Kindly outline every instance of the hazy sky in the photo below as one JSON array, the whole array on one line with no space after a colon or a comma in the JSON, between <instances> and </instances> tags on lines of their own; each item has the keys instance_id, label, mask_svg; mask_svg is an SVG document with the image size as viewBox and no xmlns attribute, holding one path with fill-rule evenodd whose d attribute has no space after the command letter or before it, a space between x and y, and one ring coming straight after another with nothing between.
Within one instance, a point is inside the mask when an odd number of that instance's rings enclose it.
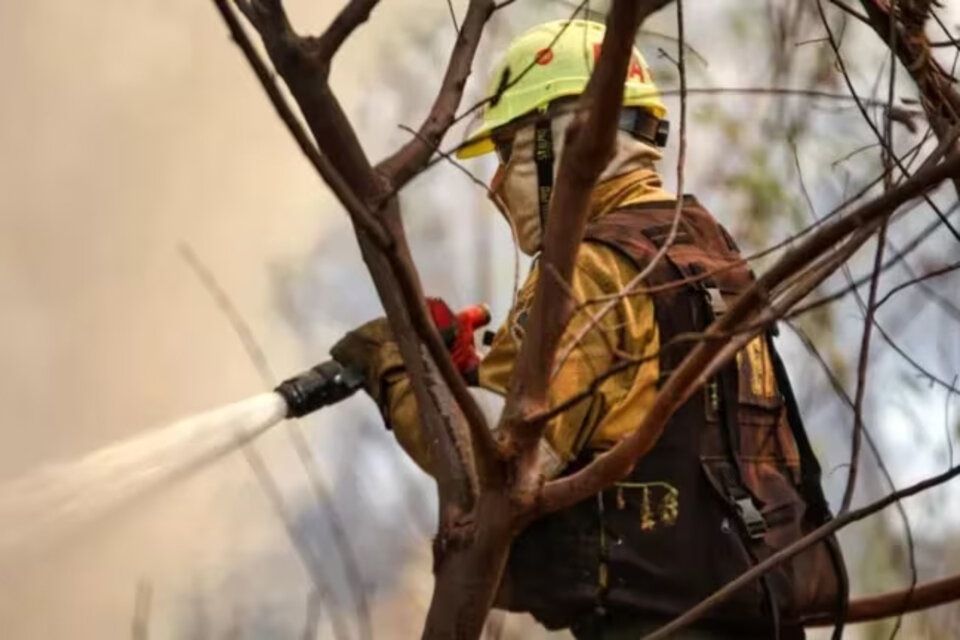
<instances>
[{"instance_id":1,"label":"hazy sky","mask_svg":"<svg viewBox=\"0 0 960 640\"><path fill-rule=\"evenodd\" d=\"M289 374L321 354L300 354L298 339L276 312L269 276L271 266L300 262L334 212L328 195L279 122L209 1L108 0L89 6L63 0L0 3L0 74L5 78L0 110L0 327L0 479L45 461L76 454L188 413L259 392L261 384L231 330L177 253L178 242L188 241L219 278L267 348L278 371ZM264 548L277 550L270 570L290 575L299 617L306 594L304 577L241 458L234 458L173 493L150 501L136 518L125 518L80 540L79 551L54 555L30 574L1 575L0 625L6 637L115 637L127 635L135 581L142 577L154 580L159 615L177 608L185 590L218 588L204 583L226 575L231 555ZM377 42L372 26L362 40L344 49L346 71L336 77L348 108L355 104ZM336 3L291 2L296 19L307 26L324 25ZM249 603L251 612L289 593L281 586ZM389 25L403 25L404 17L389 6L382 12ZM157 637L174 635L168 621Z\"/></svg>"}]
</instances>

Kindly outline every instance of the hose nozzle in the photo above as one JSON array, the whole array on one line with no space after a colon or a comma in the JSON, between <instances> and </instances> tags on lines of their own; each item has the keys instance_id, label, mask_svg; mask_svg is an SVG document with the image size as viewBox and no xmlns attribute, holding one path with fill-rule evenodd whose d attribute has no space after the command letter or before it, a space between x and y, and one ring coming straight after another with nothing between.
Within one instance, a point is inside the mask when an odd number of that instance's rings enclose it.
<instances>
[{"instance_id":1,"label":"hose nozzle","mask_svg":"<svg viewBox=\"0 0 960 640\"><path fill-rule=\"evenodd\" d=\"M351 368L345 368L334 359L319 364L300 374L284 381L273 390L286 400L288 409L287 418L301 417L328 405L336 403L350 396L363 385L364 379L363 374Z\"/></svg>"}]
</instances>

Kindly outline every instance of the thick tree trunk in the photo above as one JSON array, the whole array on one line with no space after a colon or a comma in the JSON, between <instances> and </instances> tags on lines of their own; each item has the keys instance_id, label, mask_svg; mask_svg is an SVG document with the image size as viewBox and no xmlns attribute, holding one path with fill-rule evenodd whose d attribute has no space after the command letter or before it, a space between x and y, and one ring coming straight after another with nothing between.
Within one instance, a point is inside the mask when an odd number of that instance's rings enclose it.
<instances>
[{"instance_id":1,"label":"thick tree trunk","mask_svg":"<svg viewBox=\"0 0 960 640\"><path fill-rule=\"evenodd\" d=\"M433 595L422 637L426 640L472 640L479 637L499 586L515 531L516 507L507 494L499 491L486 491L480 495L476 508L472 532L456 532L452 537L442 532L435 543L435 582Z\"/></svg>"}]
</instances>

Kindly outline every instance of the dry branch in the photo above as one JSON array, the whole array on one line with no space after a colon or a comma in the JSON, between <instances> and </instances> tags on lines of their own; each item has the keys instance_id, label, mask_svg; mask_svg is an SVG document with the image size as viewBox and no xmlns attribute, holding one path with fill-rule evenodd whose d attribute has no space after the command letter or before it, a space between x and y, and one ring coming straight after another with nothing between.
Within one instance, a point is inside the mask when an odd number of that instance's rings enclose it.
<instances>
[{"instance_id":1,"label":"dry branch","mask_svg":"<svg viewBox=\"0 0 960 640\"><path fill-rule=\"evenodd\" d=\"M413 139L392 155L378 164L376 170L388 179L394 192L399 189L421 170L439 146L444 135L453 123L480 39L483 29L494 10L493 0L472 0L461 28L437 97L427 117Z\"/></svg>"},{"instance_id":2,"label":"dry branch","mask_svg":"<svg viewBox=\"0 0 960 640\"><path fill-rule=\"evenodd\" d=\"M316 40L317 53L329 64L335 54L351 34L362 24L367 21L374 7L378 4L380 0L351 0L336 17L322 36Z\"/></svg>"},{"instance_id":3,"label":"dry branch","mask_svg":"<svg viewBox=\"0 0 960 640\"><path fill-rule=\"evenodd\" d=\"M644 640L660 640L693 623L737 591L751 583L765 573L841 528L884 509L892 503L946 482L960 474L960 465L898 491L893 492L870 504L838 516L754 566L673 621L644 638Z\"/></svg>"},{"instance_id":4,"label":"dry branch","mask_svg":"<svg viewBox=\"0 0 960 640\"><path fill-rule=\"evenodd\" d=\"M373 277L412 382L424 428L435 448L436 475L441 494L444 527L455 528L457 520L469 511L476 497L478 480L469 433L473 434L482 455L490 456L494 446L481 413L452 363L427 311L417 275L405 239L396 198L388 198L374 214L374 206L388 190L385 182L374 173L345 114L326 82L329 60L323 59L317 43L325 38L300 38L289 25L280 0L237 3L260 34L274 64L297 101L319 149L319 158L336 158L336 167L325 175L352 217L363 256ZM242 30L231 25L231 32L246 56L272 98L272 79ZM370 218L377 219L385 229L387 243L376 240L361 221ZM225 0L214 0L225 19L232 15ZM427 357L420 349L418 338L422 340L432 357ZM436 379L437 369L444 381Z\"/></svg>"},{"instance_id":5,"label":"dry branch","mask_svg":"<svg viewBox=\"0 0 960 640\"><path fill-rule=\"evenodd\" d=\"M597 179L613 152L624 83L637 27L646 17L667 4L665 0L655 0L641 3L615 2L607 18L607 30L598 62L567 130L544 235L541 263L549 266L563 281L570 281L586 222L589 197ZM545 427L545 421L529 422L526 417L541 414L547 407L550 375L557 347L573 311L573 306L556 279L540 278L537 283L529 317L528 331L519 353L504 415L507 448L533 454Z\"/></svg>"},{"instance_id":6,"label":"dry branch","mask_svg":"<svg viewBox=\"0 0 960 640\"><path fill-rule=\"evenodd\" d=\"M852 623L863 622L881 619L905 613L926 609L960 600L960 573L949 577L919 584L914 587L871 597L866 597L850 601L845 622ZM805 626L825 626L833 624L832 613L824 613L804 618Z\"/></svg>"},{"instance_id":7,"label":"dry branch","mask_svg":"<svg viewBox=\"0 0 960 640\"><path fill-rule=\"evenodd\" d=\"M612 449L575 474L548 483L543 489L539 504L544 511L552 511L567 507L593 494L629 473L638 458L645 454L657 439L670 415L694 392L701 387L724 361L717 358L722 349L727 360L736 354L735 341L725 347L712 341L706 341L695 348L663 386L653 406L637 430ZM851 234L864 242L869 235L854 233L890 215L906 201L924 194L936 185L960 172L960 154L953 154L940 164L922 169L900 186L881 195L831 224L824 226L785 255L749 289L745 292L724 316L709 329L707 333L729 333L754 320L753 316L766 312L772 321L776 316L770 312L771 295L775 288L795 277ZM822 269L805 286L815 286L832 272L833 268ZM750 338L748 333L738 340L745 342Z\"/></svg>"}]
</instances>

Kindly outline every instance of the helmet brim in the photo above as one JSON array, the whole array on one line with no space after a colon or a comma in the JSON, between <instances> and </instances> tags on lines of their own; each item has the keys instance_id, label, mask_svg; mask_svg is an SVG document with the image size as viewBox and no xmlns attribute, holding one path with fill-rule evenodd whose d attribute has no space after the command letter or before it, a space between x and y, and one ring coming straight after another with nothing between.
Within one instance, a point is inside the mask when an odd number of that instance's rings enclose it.
<instances>
[{"instance_id":1,"label":"helmet brim","mask_svg":"<svg viewBox=\"0 0 960 640\"><path fill-rule=\"evenodd\" d=\"M481 156L495 151L495 146L488 132L483 132L482 134L473 136L468 140L462 146L456 150L455 155L456 159L468 159Z\"/></svg>"}]
</instances>

